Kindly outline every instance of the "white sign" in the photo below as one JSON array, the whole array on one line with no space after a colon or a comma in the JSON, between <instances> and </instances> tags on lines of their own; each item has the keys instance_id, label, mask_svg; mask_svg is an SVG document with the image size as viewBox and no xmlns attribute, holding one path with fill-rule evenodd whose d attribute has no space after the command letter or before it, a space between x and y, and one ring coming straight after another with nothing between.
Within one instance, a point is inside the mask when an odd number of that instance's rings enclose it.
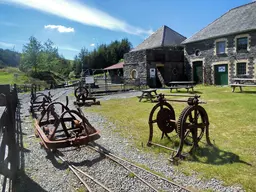
<instances>
[{"instance_id":1,"label":"white sign","mask_svg":"<svg viewBox=\"0 0 256 192\"><path fill-rule=\"evenodd\" d=\"M218 68L218 72L225 72L225 66L221 66L219 67Z\"/></svg>"},{"instance_id":2,"label":"white sign","mask_svg":"<svg viewBox=\"0 0 256 192\"><path fill-rule=\"evenodd\" d=\"M155 68L150 68L150 78L155 78Z\"/></svg>"},{"instance_id":3,"label":"white sign","mask_svg":"<svg viewBox=\"0 0 256 192\"><path fill-rule=\"evenodd\" d=\"M86 84L93 84L94 82L94 77L92 76L89 76L85 77L85 80Z\"/></svg>"}]
</instances>

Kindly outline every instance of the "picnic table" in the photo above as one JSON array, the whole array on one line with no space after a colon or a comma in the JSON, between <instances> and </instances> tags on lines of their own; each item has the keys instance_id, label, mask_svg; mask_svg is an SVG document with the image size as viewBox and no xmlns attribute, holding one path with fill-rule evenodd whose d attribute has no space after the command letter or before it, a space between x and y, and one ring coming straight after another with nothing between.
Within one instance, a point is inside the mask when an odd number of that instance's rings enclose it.
<instances>
[{"instance_id":1,"label":"picnic table","mask_svg":"<svg viewBox=\"0 0 256 192\"><path fill-rule=\"evenodd\" d=\"M242 87L256 87L256 79L252 78L233 78L234 82L235 83L229 85L232 87L232 92L234 92L236 87L239 87L240 88L240 92L242 92Z\"/></svg>"},{"instance_id":2,"label":"picnic table","mask_svg":"<svg viewBox=\"0 0 256 192\"><path fill-rule=\"evenodd\" d=\"M188 89L187 90L188 93L189 89L191 89L193 93L194 91L193 89L195 85L195 81L172 81L168 83L170 90L171 93L172 91L172 89L176 89L176 91L177 91L182 88Z\"/></svg>"},{"instance_id":3,"label":"picnic table","mask_svg":"<svg viewBox=\"0 0 256 192\"><path fill-rule=\"evenodd\" d=\"M146 90L142 90L142 95L140 97L139 101L140 103L142 99L145 98L148 100L150 100L151 102L155 102L153 101L154 95L151 94L154 93L156 97L157 93L157 89L148 89Z\"/></svg>"}]
</instances>

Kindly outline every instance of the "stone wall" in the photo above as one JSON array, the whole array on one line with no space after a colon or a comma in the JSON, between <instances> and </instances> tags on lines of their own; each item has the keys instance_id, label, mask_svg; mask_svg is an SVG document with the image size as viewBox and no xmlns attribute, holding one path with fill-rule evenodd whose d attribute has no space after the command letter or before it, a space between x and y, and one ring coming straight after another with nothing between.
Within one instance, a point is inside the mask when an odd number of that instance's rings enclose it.
<instances>
[{"instance_id":1,"label":"stone wall","mask_svg":"<svg viewBox=\"0 0 256 192\"><path fill-rule=\"evenodd\" d=\"M137 51L126 53L124 56L124 69L123 67L124 73L124 78L127 79L126 82L134 83L132 82L136 80L134 79L132 79L131 74L132 70L136 70L137 72L137 78L140 78L141 80L141 84L146 84L147 75L146 64L146 50L142 50L144 51Z\"/></svg>"},{"instance_id":2,"label":"stone wall","mask_svg":"<svg viewBox=\"0 0 256 192\"><path fill-rule=\"evenodd\" d=\"M147 50L132 52L130 52L124 55L124 77L127 78L131 78L131 72L135 69L138 73L137 79L138 78L142 79L143 83L147 83L147 78L150 77L150 68L157 68L157 64L163 64L164 66L164 71L162 75L166 83L172 80L180 80L183 78L184 74L184 55L183 51L173 51L161 49L155 50L149 49L151 50Z\"/></svg>"},{"instance_id":3,"label":"stone wall","mask_svg":"<svg viewBox=\"0 0 256 192\"><path fill-rule=\"evenodd\" d=\"M232 80L235 76L235 67L237 62L242 62L247 61L247 78L251 78L255 77L255 72L256 48L256 31L252 31L250 32L243 33L240 35L248 35L249 48L248 51L241 52L237 53L236 50L236 42L235 38L239 36L237 35L239 34L226 36L219 38L215 38L192 43L186 44L185 48L185 52L184 54L186 58L185 67L185 71L188 77L192 80L192 63L195 61L203 61L204 84L214 84L214 77L213 64L228 64L229 68L229 83L232 83ZM226 54L216 55L215 43L220 39L226 39ZM199 57L195 55L196 50L200 51Z\"/></svg>"}]
</instances>

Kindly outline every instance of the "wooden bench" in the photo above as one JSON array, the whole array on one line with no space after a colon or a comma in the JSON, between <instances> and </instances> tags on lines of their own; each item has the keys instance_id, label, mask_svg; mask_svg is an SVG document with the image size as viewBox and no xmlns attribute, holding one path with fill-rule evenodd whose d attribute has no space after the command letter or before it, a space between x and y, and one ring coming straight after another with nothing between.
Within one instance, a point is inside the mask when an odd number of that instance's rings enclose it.
<instances>
[{"instance_id":1,"label":"wooden bench","mask_svg":"<svg viewBox=\"0 0 256 192\"><path fill-rule=\"evenodd\" d=\"M187 91L188 93L190 88L192 91L193 92L194 92L194 88L193 90L194 86L190 85L178 85L176 86L171 86L170 88L170 92L172 92L172 89L176 89L177 93L179 90L179 89L183 88L187 89Z\"/></svg>"},{"instance_id":2,"label":"wooden bench","mask_svg":"<svg viewBox=\"0 0 256 192\"><path fill-rule=\"evenodd\" d=\"M240 92L242 92L242 87L256 87L256 84L230 84L230 85L232 88L232 92L234 92L236 87L239 87L240 88Z\"/></svg>"},{"instance_id":3,"label":"wooden bench","mask_svg":"<svg viewBox=\"0 0 256 192\"><path fill-rule=\"evenodd\" d=\"M156 97L157 93L156 91L158 90L154 89L148 89L146 90L142 90L142 96L141 94L139 102L141 102L142 99L145 98L148 100L148 99L152 102L154 101L152 99L155 97L151 94L154 93Z\"/></svg>"}]
</instances>

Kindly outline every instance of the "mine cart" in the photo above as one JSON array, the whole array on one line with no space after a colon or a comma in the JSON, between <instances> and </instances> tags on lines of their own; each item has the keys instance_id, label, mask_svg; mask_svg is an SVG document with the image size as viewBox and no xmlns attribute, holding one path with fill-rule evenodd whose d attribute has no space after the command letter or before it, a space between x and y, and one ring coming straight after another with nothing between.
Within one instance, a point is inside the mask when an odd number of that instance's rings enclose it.
<instances>
[{"instance_id":1,"label":"mine cart","mask_svg":"<svg viewBox=\"0 0 256 192\"><path fill-rule=\"evenodd\" d=\"M49 104L45 110L43 110L42 114L39 120L36 120L35 124L36 130L36 136L39 136L43 142L41 144L47 149L54 149L67 147L72 146L77 146L82 145L100 138L99 131L94 128L89 122L86 118L83 113L79 108L76 110L70 110L67 105L60 102L54 102ZM68 104L68 98L67 101Z\"/></svg>"},{"instance_id":2,"label":"mine cart","mask_svg":"<svg viewBox=\"0 0 256 192\"><path fill-rule=\"evenodd\" d=\"M190 97L186 100L174 99L166 99L164 94L158 94L158 102L153 108L150 113L149 118L149 135L148 146L156 145L172 151L171 160L183 158L190 154L198 145L205 132L206 134L206 140L207 144L211 145L209 137L209 121L208 116L206 111L203 107L198 104L206 103L199 100L200 96L196 95L192 97L189 95L184 95ZM168 101L179 102L187 102L188 106L184 108L179 117L176 121L175 112L172 106ZM166 136L168 140L163 140L164 136ZM157 129L154 127L158 127Z\"/></svg>"}]
</instances>

